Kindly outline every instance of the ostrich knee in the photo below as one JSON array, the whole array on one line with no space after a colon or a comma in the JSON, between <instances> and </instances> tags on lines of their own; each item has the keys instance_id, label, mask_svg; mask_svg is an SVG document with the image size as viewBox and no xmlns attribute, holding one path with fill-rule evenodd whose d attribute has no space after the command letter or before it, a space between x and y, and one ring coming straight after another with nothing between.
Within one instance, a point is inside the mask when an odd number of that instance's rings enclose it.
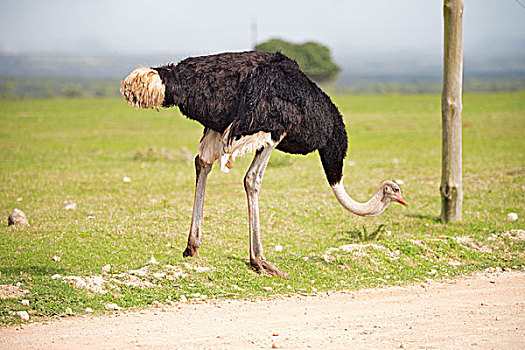
<instances>
[{"instance_id":1,"label":"ostrich knee","mask_svg":"<svg viewBox=\"0 0 525 350\"><path fill-rule=\"evenodd\" d=\"M252 195L255 195L259 193L259 190L262 184L262 175L255 171L250 170L245 176L244 181L244 187L246 192Z\"/></svg>"}]
</instances>

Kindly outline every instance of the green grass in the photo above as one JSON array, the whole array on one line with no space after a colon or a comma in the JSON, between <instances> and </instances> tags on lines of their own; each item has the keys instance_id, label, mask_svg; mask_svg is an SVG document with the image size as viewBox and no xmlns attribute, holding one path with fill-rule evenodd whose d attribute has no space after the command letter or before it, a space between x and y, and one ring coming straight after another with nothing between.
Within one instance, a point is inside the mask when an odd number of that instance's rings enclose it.
<instances>
[{"instance_id":1,"label":"green grass","mask_svg":"<svg viewBox=\"0 0 525 350\"><path fill-rule=\"evenodd\" d=\"M395 96L334 96L334 100L344 115L351 142L344 171L347 191L358 200L365 201L384 178L401 179L404 198L410 203L407 208L394 204L381 217L365 219L347 213L339 206L327 183L317 154L292 156L275 151L266 172L260 198L261 221L266 258L292 277L287 281L255 274L248 266L248 225L246 201L242 180L252 157L239 158L230 174L222 174L216 167L209 176L204 216L204 237L199 259L182 259L193 205L194 173L192 158L202 133L201 125L181 117L178 110L136 111L120 99L42 100L0 100L0 214L0 285L18 285L30 293L23 297L0 299L0 324L20 322L10 312L29 309L35 319L64 315L68 307L77 315L88 307L103 313L105 303L113 302L123 307L144 306L155 302L168 303L183 296L194 300L199 292L210 298L253 298L283 293L353 289L450 277L491 267L524 267L524 241L510 230L523 229L525 179L525 92L466 95L464 99L464 211L462 223L448 224L439 223L441 151L440 99L438 95ZM112 270L107 279L127 280L127 272L150 264L152 270L142 279L158 286L143 289L114 282L106 287L109 293L99 294L50 278L54 275L87 277L101 274L101 268L110 263ZM7 227L7 215L16 207L28 214L30 227ZM188 276L169 279L153 272L170 272L168 264ZM517 222L504 221L510 211L520 215ZM77 203L78 210L63 210L64 203ZM29 299L30 306L21 306L20 299ZM284 248L280 253L273 248L278 244ZM196 266L211 268L200 273ZM131 183L122 182L123 177L131 177ZM160 264L148 263L153 256Z\"/></svg>"}]
</instances>

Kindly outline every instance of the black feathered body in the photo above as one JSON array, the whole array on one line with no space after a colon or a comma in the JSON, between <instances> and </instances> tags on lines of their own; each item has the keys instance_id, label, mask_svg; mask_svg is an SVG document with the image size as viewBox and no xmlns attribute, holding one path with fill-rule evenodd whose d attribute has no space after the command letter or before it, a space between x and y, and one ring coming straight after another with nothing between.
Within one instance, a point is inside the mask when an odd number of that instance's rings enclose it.
<instances>
[{"instance_id":1,"label":"black feathered body","mask_svg":"<svg viewBox=\"0 0 525 350\"><path fill-rule=\"evenodd\" d=\"M203 124L207 128L222 133L230 126L229 138L236 139L262 131L271 133L273 140L278 141L284 135L277 148L282 151L295 154L305 154L318 150L329 182L331 186L341 180L343 163L347 148L347 135L341 114L326 94L300 70L296 62L279 53L249 52L241 52L189 58L177 64L154 68L158 72L165 87L164 107L177 105L184 115Z\"/></svg>"}]
</instances>

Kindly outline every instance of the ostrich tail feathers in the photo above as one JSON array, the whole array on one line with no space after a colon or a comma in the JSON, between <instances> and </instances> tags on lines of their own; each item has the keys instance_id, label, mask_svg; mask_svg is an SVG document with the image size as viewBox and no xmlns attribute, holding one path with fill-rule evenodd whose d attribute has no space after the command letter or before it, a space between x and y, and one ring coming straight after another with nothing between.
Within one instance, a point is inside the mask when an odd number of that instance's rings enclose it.
<instances>
[{"instance_id":1,"label":"ostrich tail feathers","mask_svg":"<svg viewBox=\"0 0 525 350\"><path fill-rule=\"evenodd\" d=\"M147 109L152 108L159 109L163 104L166 88L160 76L156 70L148 67L139 67L129 74L121 83L120 92L130 104L140 108Z\"/></svg>"}]
</instances>

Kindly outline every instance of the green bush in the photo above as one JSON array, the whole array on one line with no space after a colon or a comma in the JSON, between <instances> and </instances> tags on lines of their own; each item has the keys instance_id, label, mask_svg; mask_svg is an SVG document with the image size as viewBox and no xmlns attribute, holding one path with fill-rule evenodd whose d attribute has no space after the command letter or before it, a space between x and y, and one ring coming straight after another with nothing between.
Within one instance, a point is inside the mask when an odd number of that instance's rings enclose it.
<instances>
[{"instance_id":1,"label":"green bush","mask_svg":"<svg viewBox=\"0 0 525 350\"><path fill-rule=\"evenodd\" d=\"M341 69L333 61L331 57L330 51L326 46L313 42L308 42L301 44L294 44L281 39L271 39L256 46L254 50L265 52L280 52L295 60L307 76L318 82L325 82L334 78Z\"/></svg>"}]
</instances>

